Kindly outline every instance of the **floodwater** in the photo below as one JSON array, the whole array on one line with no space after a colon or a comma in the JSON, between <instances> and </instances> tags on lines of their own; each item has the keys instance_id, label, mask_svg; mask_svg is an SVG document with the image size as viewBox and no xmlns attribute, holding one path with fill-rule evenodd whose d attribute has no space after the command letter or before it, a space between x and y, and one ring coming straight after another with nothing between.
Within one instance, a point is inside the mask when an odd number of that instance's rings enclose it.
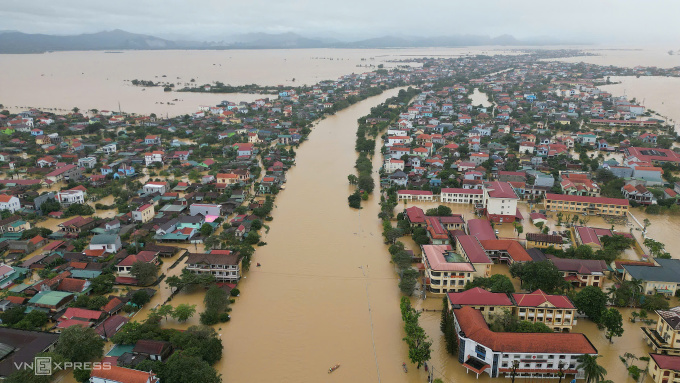
<instances>
[{"instance_id":1,"label":"floodwater","mask_svg":"<svg viewBox=\"0 0 680 383\"><path fill-rule=\"evenodd\" d=\"M669 123L675 126L676 133L678 130L678 122L680 122L680 93L680 78L674 77L666 77L654 76L637 78L637 77L624 76L622 77L610 77L611 82L620 82L620 84L607 85L600 87L616 96L621 96L625 95L630 98L636 98L637 101L648 108L667 118ZM680 56L673 56L679 60Z\"/></svg>"},{"instance_id":2,"label":"floodwater","mask_svg":"<svg viewBox=\"0 0 680 383\"><path fill-rule=\"evenodd\" d=\"M576 63L581 62L607 66L611 65L625 67L633 68L637 66L654 66L662 68L670 68L680 66L680 51L673 55L667 54L670 49L676 50L678 47L621 47L608 49L604 48L580 47L576 47L588 53L594 54L594 56L582 56L560 59L560 61Z\"/></svg>"},{"instance_id":3,"label":"floodwater","mask_svg":"<svg viewBox=\"0 0 680 383\"><path fill-rule=\"evenodd\" d=\"M511 54L518 54L518 51L497 47L476 47L468 48L370 49L338 49L187 51L125 51L116 54L97 51L73 52L57 52L41 54L2 55L0 61L0 103L14 113L33 107L56 113L65 113L77 106L83 113L91 109L119 111L142 114L155 113L160 116L173 116L195 112L200 105L215 105L224 100L236 102L249 101L264 97L276 98L276 95L191 93L183 92L164 92L162 87L140 87L131 85L130 81L135 79L174 83L176 88L220 82L232 85L257 84L271 86L295 86L315 84L323 80L334 80L346 74L367 72L376 69L379 64L389 67L406 64L392 62L418 57Z\"/></svg>"},{"instance_id":4,"label":"floodwater","mask_svg":"<svg viewBox=\"0 0 680 383\"><path fill-rule=\"evenodd\" d=\"M493 104L489 101L487 94L480 92L478 88L475 88L473 92L470 97L472 101L471 100L471 104L475 106L479 106L480 104L484 107L489 107Z\"/></svg>"}]
</instances>

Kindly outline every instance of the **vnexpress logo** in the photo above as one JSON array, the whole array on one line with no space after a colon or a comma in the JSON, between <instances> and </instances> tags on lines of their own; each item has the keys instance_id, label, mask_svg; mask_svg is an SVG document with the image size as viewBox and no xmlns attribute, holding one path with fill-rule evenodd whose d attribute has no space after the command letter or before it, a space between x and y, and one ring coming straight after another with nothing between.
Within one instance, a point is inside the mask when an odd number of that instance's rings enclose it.
<instances>
[{"instance_id":1,"label":"vnexpress logo","mask_svg":"<svg viewBox=\"0 0 680 383\"><path fill-rule=\"evenodd\" d=\"M34 357L34 374L42 376L46 375L51 376L52 374L52 357Z\"/></svg>"},{"instance_id":2,"label":"vnexpress logo","mask_svg":"<svg viewBox=\"0 0 680 383\"><path fill-rule=\"evenodd\" d=\"M60 371L72 368L74 369L89 370L96 368L104 370L110 370L112 366L110 362L68 362L54 363L51 357L35 357L33 363L20 362L22 363L14 362L15 368L18 370L28 369L33 370L34 375L39 376L51 376L54 371Z\"/></svg>"}]
</instances>

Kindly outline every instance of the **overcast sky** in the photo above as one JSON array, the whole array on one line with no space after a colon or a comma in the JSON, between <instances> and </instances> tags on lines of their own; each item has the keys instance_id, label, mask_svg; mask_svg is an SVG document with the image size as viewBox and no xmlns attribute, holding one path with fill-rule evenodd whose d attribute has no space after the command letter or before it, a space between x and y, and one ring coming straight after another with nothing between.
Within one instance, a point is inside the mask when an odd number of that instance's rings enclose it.
<instances>
[{"instance_id":1,"label":"overcast sky","mask_svg":"<svg viewBox=\"0 0 680 383\"><path fill-rule=\"evenodd\" d=\"M326 0L108 0L0 0L0 29L31 33L70 34L116 29L175 38L213 39L236 34L254 32L294 32L309 37L327 37L343 39L358 39L388 35L421 36L468 34L496 36L508 33L518 38L547 37L561 40L598 43L637 44L675 43L680 48L680 0L574 0L562 1L540 0L353 0L330 1Z\"/></svg>"}]
</instances>

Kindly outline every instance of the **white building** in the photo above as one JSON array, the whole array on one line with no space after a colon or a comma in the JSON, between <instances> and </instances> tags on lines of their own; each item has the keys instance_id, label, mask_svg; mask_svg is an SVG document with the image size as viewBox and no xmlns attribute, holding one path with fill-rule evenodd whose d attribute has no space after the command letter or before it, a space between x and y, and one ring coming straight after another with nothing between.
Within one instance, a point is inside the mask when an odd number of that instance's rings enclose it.
<instances>
[{"instance_id":1,"label":"white building","mask_svg":"<svg viewBox=\"0 0 680 383\"><path fill-rule=\"evenodd\" d=\"M90 168L90 169L94 168L96 163L97 163L97 159L94 157L83 157L85 158L80 158L78 161L78 166L81 167Z\"/></svg>"},{"instance_id":2,"label":"white building","mask_svg":"<svg viewBox=\"0 0 680 383\"><path fill-rule=\"evenodd\" d=\"M390 158L385 161L384 167L386 172L388 173L392 173L398 170L404 171L405 165L404 161L402 160Z\"/></svg>"},{"instance_id":3,"label":"white building","mask_svg":"<svg viewBox=\"0 0 680 383\"><path fill-rule=\"evenodd\" d=\"M152 152L148 152L144 154L145 165L148 166L153 163L158 162L162 164L164 159L164 152L160 151L154 151Z\"/></svg>"},{"instance_id":4,"label":"white building","mask_svg":"<svg viewBox=\"0 0 680 383\"><path fill-rule=\"evenodd\" d=\"M72 190L66 190L57 192L56 196L56 200L61 204L65 206L69 206L72 204L85 204L85 197L86 193L81 190L76 190L70 189Z\"/></svg>"},{"instance_id":5,"label":"white building","mask_svg":"<svg viewBox=\"0 0 680 383\"><path fill-rule=\"evenodd\" d=\"M579 357L585 354L597 356L597 350L583 333L528 333L492 332L487 325L481 312L471 307L453 308L454 323L459 340L458 360L466 369L479 375L485 373L494 378L502 376L509 378L514 369L517 378L557 379L561 369L565 376L564 381L568 382L575 378L583 379L583 371L577 369Z\"/></svg>"},{"instance_id":6,"label":"white building","mask_svg":"<svg viewBox=\"0 0 680 383\"><path fill-rule=\"evenodd\" d=\"M20 201L17 197L4 194L0 194L0 210L7 210L13 213L18 210L20 209Z\"/></svg>"},{"instance_id":7,"label":"white building","mask_svg":"<svg viewBox=\"0 0 680 383\"><path fill-rule=\"evenodd\" d=\"M512 186L508 182L495 181L485 184L483 189L484 195L484 204L487 216L490 221L499 223L508 222L514 222L517 215L517 204L518 198Z\"/></svg>"},{"instance_id":8,"label":"white building","mask_svg":"<svg viewBox=\"0 0 680 383\"><path fill-rule=\"evenodd\" d=\"M482 204L484 199L483 198L483 191L479 189L450 188L449 188L441 188L441 195L440 199L442 203L455 203L478 204Z\"/></svg>"},{"instance_id":9,"label":"white building","mask_svg":"<svg viewBox=\"0 0 680 383\"><path fill-rule=\"evenodd\" d=\"M143 187L143 191L147 193L152 193L156 192L162 195L165 194L168 188L168 184L165 182L157 182L154 181L146 183Z\"/></svg>"}]
</instances>

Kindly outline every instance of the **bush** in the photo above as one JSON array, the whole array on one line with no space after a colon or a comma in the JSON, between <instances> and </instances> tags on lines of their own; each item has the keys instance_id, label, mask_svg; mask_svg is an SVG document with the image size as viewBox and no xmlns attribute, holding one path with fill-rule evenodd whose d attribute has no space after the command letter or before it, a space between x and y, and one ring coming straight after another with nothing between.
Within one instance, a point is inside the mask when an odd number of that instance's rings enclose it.
<instances>
[{"instance_id":1,"label":"bush","mask_svg":"<svg viewBox=\"0 0 680 383\"><path fill-rule=\"evenodd\" d=\"M233 288L230 293L232 295L230 296L236 297L240 295L240 290L237 288Z\"/></svg>"},{"instance_id":2,"label":"bush","mask_svg":"<svg viewBox=\"0 0 680 383\"><path fill-rule=\"evenodd\" d=\"M219 315L219 320L222 324L223 323L230 321L230 315L227 313L223 313Z\"/></svg>"}]
</instances>

